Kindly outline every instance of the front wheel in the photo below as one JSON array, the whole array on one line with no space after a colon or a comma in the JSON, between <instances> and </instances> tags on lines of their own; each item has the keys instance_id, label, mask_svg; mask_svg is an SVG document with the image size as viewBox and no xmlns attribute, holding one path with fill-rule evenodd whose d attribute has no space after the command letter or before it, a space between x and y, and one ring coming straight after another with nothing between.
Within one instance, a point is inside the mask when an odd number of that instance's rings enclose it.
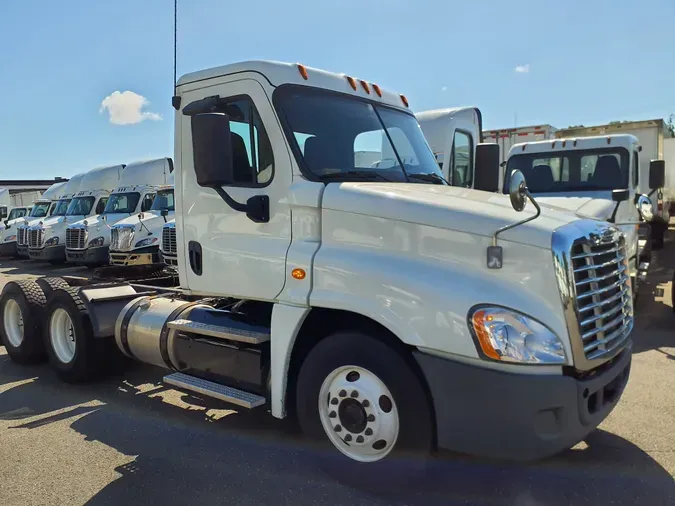
<instances>
[{"instance_id":1,"label":"front wheel","mask_svg":"<svg viewBox=\"0 0 675 506\"><path fill-rule=\"evenodd\" d=\"M307 356L299 373L296 392L296 405L299 422L305 434L315 441L338 450L339 454L333 453L321 463L333 474L338 473L344 477L366 479L374 470L373 477L387 476L390 481L392 472L403 471L399 479L413 476L426 468L425 460L432 448L433 440L432 414L426 390L402 353L376 338L356 332L341 332L323 339Z\"/></svg>"},{"instance_id":2,"label":"front wheel","mask_svg":"<svg viewBox=\"0 0 675 506\"><path fill-rule=\"evenodd\" d=\"M8 354L13 361L24 364L35 363L44 360L44 348L42 340L42 322L45 303L45 296L40 286L30 279L16 282L9 282L5 287L0 298L0 344L4 344Z\"/></svg>"}]
</instances>

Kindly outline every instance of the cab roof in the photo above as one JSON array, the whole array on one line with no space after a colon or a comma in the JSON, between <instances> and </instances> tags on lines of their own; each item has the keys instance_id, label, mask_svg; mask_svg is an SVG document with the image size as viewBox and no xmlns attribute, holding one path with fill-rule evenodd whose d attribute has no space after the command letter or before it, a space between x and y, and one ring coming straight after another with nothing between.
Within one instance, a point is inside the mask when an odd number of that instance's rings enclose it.
<instances>
[{"instance_id":1,"label":"cab roof","mask_svg":"<svg viewBox=\"0 0 675 506\"><path fill-rule=\"evenodd\" d=\"M628 134L617 134L610 135L572 138L560 138L516 144L512 146L509 152L509 156L524 153L540 153L548 151L573 151L591 149L599 149L617 147L622 147L630 150L640 142L636 136Z\"/></svg>"},{"instance_id":2,"label":"cab roof","mask_svg":"<svg viewBox=\"0 0 675 506\"><path fill-rule=\"evenodd\" d=\"M402 109L408 110L407 100L404 96L380 88L377 84L344 74L335 73L298 64L272 61L252 60L212 68L198 71L184 75L178 81L177 85L178 89L177 94L180 95L180 88L189 84L234 74L248 72L260 74L273 86L280 86L284 84L292 84L326 89L351 95L355 95Z\"/></svg>"}]
</instances>

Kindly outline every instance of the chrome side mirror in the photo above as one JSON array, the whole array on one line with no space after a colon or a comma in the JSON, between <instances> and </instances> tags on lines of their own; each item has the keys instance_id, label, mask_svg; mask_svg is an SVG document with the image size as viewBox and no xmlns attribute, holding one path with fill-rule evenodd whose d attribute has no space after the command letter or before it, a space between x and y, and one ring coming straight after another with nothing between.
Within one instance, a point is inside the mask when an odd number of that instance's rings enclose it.
<instances>
[{"instance_id":1,"label":"chrome side mirror","mask_svg":"<svg viewBox=\"0 0 675 506\"><path fill-rule=\"evenodd\" d=\"M511 204L515 211L520 212L524 210L527 200L527 196L528 192L525 178L522 172L516 169L512 171L510 178L509 193Z\"/></svg>"},{"instance_id":2,"label":"chrome side mirror","mask_svg":"<svg viewBox=\"0 0 675 506\"><path fill-rule=\"evenodd\" d=\"M637 201L637 209L642 219L648 222L653 220L654 216L654 211L653 204L650 199L650 198L643 194L639 194Z\"/></svg>"}]
</instances>

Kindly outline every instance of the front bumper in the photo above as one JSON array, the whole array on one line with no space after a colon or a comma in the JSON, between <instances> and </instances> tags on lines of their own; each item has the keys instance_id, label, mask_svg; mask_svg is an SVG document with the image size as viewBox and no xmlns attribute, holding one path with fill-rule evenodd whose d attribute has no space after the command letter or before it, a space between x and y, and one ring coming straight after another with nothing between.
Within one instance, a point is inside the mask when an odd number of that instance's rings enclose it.
<instances>
[{"instance_id":1,"label":"front bumper","mask_svg":"<svg viewBox=\"0 0 675 506\"><path fill-rule=\"evenodd\" d=\"M13 242L0 243L0 256L17 256L17 242L15 241Z\"/></svg>"},{"instance_id":2,"label":"front bumper","mask_svg":"<svg viewBox=\"0 0 675 506\"><path fill-rule=\"evenodd\" d=\"M177 255L167 254L163 253L160 249L159 256L159 261L168 265L177 267L178 265L178 260Z\"/></svg>"},{"instance_id":3,"label":"front bumper","mask_svg":"<svg viewBox=\"0 0 675 506\"><path fill-rule=\"evenodd\" d=\"M46 247L39 249L28 249L28 253L31 260L58 261L65 261L65 245L58 245L56 246Z\"/></svg>"},{"instance_id":4,"label":"front bumper","mask_svg":"<svg viewBox=\"0 0 675 506\"><path fill-rule=\"evenodd\" d=\"M421 352L413 353L428 383L435 411L438 447L469 454L515 460L536 460L570 448L581 441L603 421L616 405L626 385L630 370L632 345L629 345L622 353L596 371L594 375L583 379L562 375L533 375L502 372L448 360Z\"/></svg>"},{"instance_id":5,"label":"front bumper","mask_svg":"<svg viewBox=\"0 0 675 506\"><path fill-rule=\"evenodd\" d=\"M66 260L70 263L89 265L105 265L109 264L109 246L102 246L100 247L94 247L83 250L72 250L66 249Z\"/></svg>"},{"instance_id":6,"label":"front bumper","mask_svg":"<svg viewBox=\"0 0 675 506\"><path fill-rule=\"evenodd\" d=\"M119 266L146 265L159 262L159 246L150 246L152 247L140 248L134 251L126 252L110 251L109 255L111 264Z\"/></svg>"}]
</instances>

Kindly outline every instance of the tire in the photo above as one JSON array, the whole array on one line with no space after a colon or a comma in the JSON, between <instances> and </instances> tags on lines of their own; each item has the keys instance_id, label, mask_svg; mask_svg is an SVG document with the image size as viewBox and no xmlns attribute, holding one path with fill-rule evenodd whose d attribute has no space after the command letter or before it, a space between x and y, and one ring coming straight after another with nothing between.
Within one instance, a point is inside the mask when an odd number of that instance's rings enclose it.
<instances>
[{"instance_id":1,"label":"tire","mask_svg":"<svg viewBox=\"0 0 675 506\"><path fill-rule=\"evenodd\" d=\"M58 277L44 277L36 279L36 283L41 287L46 297L48 298L50 294L54 291L58 289L66 289L71 286L63 279Z\"/></svg>"},{"instance_id":2,"label":"tire","mask_svg":"<svg viewBox=\"0 0 675 506\"><path fill-rule=\"evenodd\" d=\"M303 363L298 376L296 391L296 413L303 433L324 448L318 454L318 465L329 474L341 481L368 487L381 485L391 488L392 484L403 484L426 473L427 459L433 447L434 431L432 411L425 388L402 354L378 339L358 332L339 332L322 340L310 352ZM355 372L360 376L351 384L363 392L340 390L336 397L332 393L326 396L323 409L318 401L326 394L325 383L334 375L336 370L343 370L337 376L347 378ZM348 451L358 447L360 436L370 437L361 448L361 461L347 455L329 436L330 424L336 423L333 433L339 431L343 442L350 436L353 442ZM377 396L381 389L368 389L368 385L376 384L369 378L369 373L378 379L391 394L393 407L381 404ZM398 421L398 435L382 446L378 436L388 433L386 429L395 417ZM350 411L361 410L350 422L352 429L347 429L349 417L344 415ZM375 451L375 444L381 445L377 459L362 454ZM392 408L386 413L386 407Z\"/></svg>"},{"instance_id":3,"label":"tire","mask_svg":"<svg viewBox=\"0 0 675 506\"><path fill-rule=\"evenodd\" d=\"M47 303L44 335L49 362L61 380L70 383L82 382L95 378L106 370L105 355L105 341L94 337L90 320L85 306L79 295L78 289L73 287L55 289L50 295Z\"/></svg>"},{"instance_id":4,"label":"tire","mask_svg":"<svg viewBox=\"0 0 675 506\"><path fill-rule=\"evenodd\" d=\"M24 280L16 282L9 282L4 288L0 297L0 338L5 347L10 358L17 363L26 364L38 363L45 359L45 350L42 338L42 325L46 300L45 296L39 285L32 280Z\"/></svg>"}]
</instances>

